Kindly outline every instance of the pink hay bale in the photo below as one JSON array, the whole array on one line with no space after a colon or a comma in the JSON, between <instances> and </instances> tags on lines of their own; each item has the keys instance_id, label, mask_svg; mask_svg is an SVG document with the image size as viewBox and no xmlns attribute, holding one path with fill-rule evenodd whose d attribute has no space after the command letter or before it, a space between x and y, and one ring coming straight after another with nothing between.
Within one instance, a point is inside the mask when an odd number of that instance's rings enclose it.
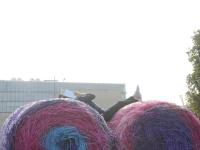
<instances>
[{"instance_id":1,"label":"pink hay bale","mask_svg":"<svg viewBox=\"0 0 200 150\"><path fill-rule=\"evenodd\" d=\"M157 120L159 120L159 123L162 124L164 130L168 131L165 129L169 126L173 127L176 131L181 133L176 135L178 139L185 138L180 134L189 135L185 143L188 142L188 147L193 147L193 149L198 150L200 149L200 123L194 114L194 113L185 108L176 105L172 103L165 102L159 101L146 101L142 102L134 103L124 107L117 112L108 124L108 125L114 132L114 133L118 138L119 144L120 142L121 149L141 149L136 145L139 143L145 144L145 141L142 141L151 133L154 137L159 134L163 138L168 138L171 136L166 137L162 134L166 133L158 133L159 131L152 131L154 127L158 124ZM158 141L161 142L160 147L170 147L177 146L176 143L172 146L172 144L167 143L163 144L162 141ZM157 141L149 141L147 147L151 145L156 145ZM136 136L137 133L143 134L144 131L146 137ZM188 128L188 132L182 131L181 127L184 126L185 130ZM174 149L177 149L181 147L181 142L180 143L179 147ZM179 120L179 123L176 123L176 120ZM167 134L173 134L172 132ZM150 147L147 149L151 149Z\"/></svg>"},{"instance_id":2,"label":"pink hay bale","mask_svg":"<svg viewBox=\"0 0 200 150\"><path fill-rule=\"evenodd\" d=\"M51 133L54 134L54 138L58 137L64 140L54 144L58 147L63 147L63 144L70 149L75 149L79 147L78 149L83 149L87 148L89 150L106 150L111 149L110 140L111 133L107 125L102 116L97 113L94 109L83 103L75 100L67 99L53 99L51 100L45 100L39 101L28 107L25 111L20 114L21 115L13 126L6 141L5 145L11 149L20 150L28 150L32 149L37 150L49 149L48 145L52 145L52 143L45 144L50 141L46 138L48 134L48 138L51 137ZM76 145L76 141L80 141L80 139L73 138L75 133L71 133L72 131L66 132L66 129L71 129L72 126L72 129L82 135L81 143L86 143L86 147L83 147L83 145ZM63 130L59 135L55 135L56 128L58 131ZM14 128L17 124L16 129ZM6 130L6 135L8 132ZM68 135L69 132L71 135ZM71 146L76 147L72 148Z\"/></svg>"}]
</instances>

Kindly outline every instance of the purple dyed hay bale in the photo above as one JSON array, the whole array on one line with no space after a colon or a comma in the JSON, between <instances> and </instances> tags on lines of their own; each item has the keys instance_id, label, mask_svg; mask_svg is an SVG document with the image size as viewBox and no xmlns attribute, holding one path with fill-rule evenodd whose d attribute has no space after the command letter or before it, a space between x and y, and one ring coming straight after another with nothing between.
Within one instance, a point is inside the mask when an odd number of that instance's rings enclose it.
<instances>
[{"instance_id":1,"label":"purple dyed hay bale","mask_svg":"<svg viewBox=\"0 0 200 150\"><path fill-rule=\"evenodd\" d=\"M38 149L36 150L45 149L70 149L74 150L76 149L80 150L85 149L91 150L98 149L103 149L107 150L112 148L111 143L111 133L106 123L101 115L93 109L84 103L75 100L67 99L52 99L48 100L43 100L32 103L21 107L11 114L4 124L2 129L0 132L0 149L5 150L21 150Z\"/></svg>"},{"instance_id":2,"label":"purple dyed hay bale","mask_svg":"<svg viewBox=\"0 0 200 150\"><path fill-rule=\"evenodd\" d=\"M114 116L108 124L109 126L114 132L118 138L120 145L121 149L126 149L130 150L131 149L144 150L148 149L149 150L161 149L165 150L172 149L180 150L184 149L199 150L200 148L200 123L194 113L185 108L176 105L171 103L158 101L145 101L131 104L119 110Z\"/></svg>"}]
</instances>

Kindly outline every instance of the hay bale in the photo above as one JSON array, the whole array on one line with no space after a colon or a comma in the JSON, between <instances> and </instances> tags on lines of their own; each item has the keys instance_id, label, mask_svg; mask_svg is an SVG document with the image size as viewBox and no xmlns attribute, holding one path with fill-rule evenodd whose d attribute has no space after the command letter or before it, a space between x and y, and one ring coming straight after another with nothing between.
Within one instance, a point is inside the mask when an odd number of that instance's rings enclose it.
<instances>
[{"instance_id":1,"label":"hay bale","mask_svg":"<svg viewBox=\"0 0 200 150\"><path fill-rule=\"evenodd\" d=\"M200 123L195 114L186 108L181 107L171 103L158 101L145 101L131 104L119 110L114 116L108 124L118 138L119 143L121 149L152 150L156 150L160 149L165 150L172 149L181 150L185 149L198 150L200 149Z\"/></svg>"},{"instance_id":2,"label":"hay bale","mask_svg":"<svg viewBox=\"0 0 200 150\"><path fill-rule=\"evenodd\" d=\"M5 122L0 132L0 149L4 150L27 150L34 149L41 150L45 149L52 150L50 149L82 150L111 149L111 133L106 123L101 115L93 109L84 103L75 100L69 99L52 99L48 100L41 100L21 107L14 112L10 116Z\"/></svg>"}]
</instances>

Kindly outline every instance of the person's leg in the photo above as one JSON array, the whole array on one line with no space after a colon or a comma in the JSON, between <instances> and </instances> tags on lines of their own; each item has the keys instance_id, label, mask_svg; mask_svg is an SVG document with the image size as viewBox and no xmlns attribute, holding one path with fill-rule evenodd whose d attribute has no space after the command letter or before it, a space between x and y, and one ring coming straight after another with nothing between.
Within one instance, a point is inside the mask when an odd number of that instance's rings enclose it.
<instances>
[{"instance_id":1,"label":"person's leg","mask_svg":"<svg viewBox=\"0 0 200 150\"><path fill-rule=\"evenodd\" d=\"M104 116L104 118L106 122L110 121L110 120L119 109L134 102L138 102L137 98L136 100L133 96L129 97L128 99L119 101L105 111Z\"/></svg>"},{"instance_id":2,"label":"person's leg","mask_svg":"<svg viewBox=\"0 0 200 150\"><path fill-rule=\"evenodd\" d=\"M101 108L92 100L91 101L85 102L87 104L98 112L100 112L98 113L104 115L105 111Z\"/></svg>"}]
</instances>

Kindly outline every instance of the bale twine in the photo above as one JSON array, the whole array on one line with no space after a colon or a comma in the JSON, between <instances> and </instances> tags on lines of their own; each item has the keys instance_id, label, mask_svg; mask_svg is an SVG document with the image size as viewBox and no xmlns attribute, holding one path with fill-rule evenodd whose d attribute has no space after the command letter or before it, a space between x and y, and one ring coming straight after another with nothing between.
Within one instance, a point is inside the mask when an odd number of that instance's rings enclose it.
<instances>
[{"instance_id":1,"label":"bale twine","mask_svg":"<svg viewBox=\"0 0 200 150\"><path fill-rule=\"evenodd\" d=\"M131 150L129 149L142 150L181 150L185 149L190 150L200 150L200 123L195 114L188 109L176 105L171 103L158 101L146 101L134 103L122 108L116 113L108 124L108 125L114 132L118 139L120 145L120 149L124 149Z\"/></svg>"},{"instance_id":2,"label":"bale twine","mask_svg":"<svg viewBox=\"0 0 200 150\"><path fill-rule=\"evenodd\" d=\"M101 115L96 111L84 103L75 100L69 99L52 99L48 100L42 100L23 106L19 108L7 118L0 132L0 150L42 150L46 149L51 150L94 150L98 149L103 150L111 149L111 133L106 123Z\"/></svg>"}]
</instances>

